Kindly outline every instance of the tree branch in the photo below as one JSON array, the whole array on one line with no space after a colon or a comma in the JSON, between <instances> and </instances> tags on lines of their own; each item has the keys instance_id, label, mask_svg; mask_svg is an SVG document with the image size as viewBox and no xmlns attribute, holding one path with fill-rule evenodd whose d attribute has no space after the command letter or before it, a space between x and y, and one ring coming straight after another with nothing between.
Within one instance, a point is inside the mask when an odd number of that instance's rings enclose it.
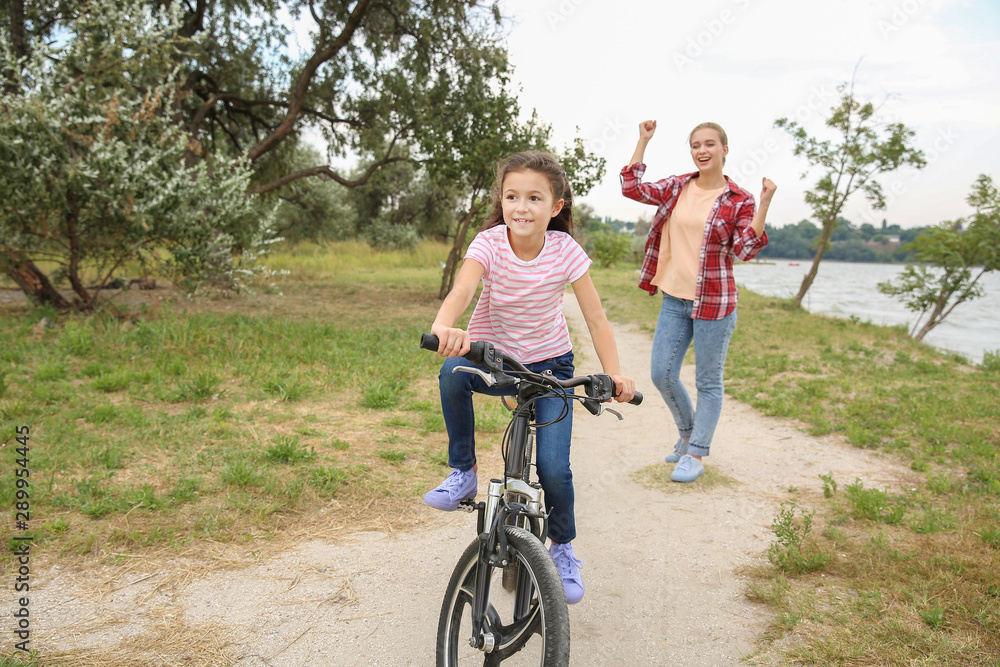
<instances>
[{"instance_id":1,"label":"tree branch","mask_svg":"<svg viewBox=\"0 0 1000 667\"><path fill-rule=\"evenodd\" d=\"M346 187L350 188L364 185L379 167L390 163L408 160L410 158L399 156L387 157L370 165L362 175L356 179L347 179L331 169L329 165L322 165L300 170L286 175L270 183L248 191L248 196L257 195L273 191L301 178L316 176L325 176Z\"/></svg>"},{"instance_id":2,"label":"tree branch","mask_svg":"<svg viewBox=\"0 0 1000 667\"><path fill-rule=\"evenodd\" d=\"M255 100L243 98L236 93L219 93L214 95L201 105L189 125L189 132L196 137L200 127L206 117L216 103L223 101L234 103L243 108L250 108L256 106L288 107L287 103L278 100L260 99ZM346 124L360 129L364 124L356 119L343 118L335 117L310 107L302 106L301 113L314 116L333 124Z\"/></svg>"},{"instance_id":3,"label":"tree branch","mask_svg":"<svg viewBox=\"0 0 1000 667\"><path fill-rule=\"evenodd\" d=\"M289 102L288 111L279 126L264 139L248 151L247 156L250 160L254 160L273 149L290 134L301 112L311 82L320 66L334 57L348 44L370 10L371 0L358 0L341 33L326 47L314 53L305 66L297 81Z\"/></svg>"},{"instance_id":4,"label":"tree branch","mask_svg":"<svg viewBox=\"0 0 1000 667\"><path fill-rule=\"evenodd\" d=\"M192 10L189 3L187 3L189 15L186 17L182 26L178 31L178 35L185 38L190 38L204 29L204 18L207 7L207 0L197 0L195 8Z\"/></svg>"}]
</instances>

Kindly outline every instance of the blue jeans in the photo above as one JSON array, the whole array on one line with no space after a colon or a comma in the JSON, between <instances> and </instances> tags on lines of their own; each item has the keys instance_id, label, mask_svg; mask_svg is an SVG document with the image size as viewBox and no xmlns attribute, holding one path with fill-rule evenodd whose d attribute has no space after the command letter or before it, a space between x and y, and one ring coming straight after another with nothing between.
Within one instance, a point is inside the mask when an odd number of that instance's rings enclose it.
<instances>
[{"instance_id":1,"label":"blue jeans","mask_svg":"<svg viewBox=\"0 0 1000 667\"><path fill-rule=\"evenodd\" d=\"M695 456L708 456L711 443L721 412L724 393L723 372L729 343L737 321L736 309L722 320L692 320L693 301L676 298L664 293L661 309L654 336L651 365L651 379L671 411L681 437L690 438L688 453ZM681 364L693 339L695 347L695 363L697 398L697 411L693 405L688 393L680 379Z\"/></svg>"},{"instance_id":2,"label":"blue jeans","mask_svg":"<svg viewBox=\"0 0 1000 667\"><path fill-rule=\"evenodd\" d=\"M545 494L545 502L549 517L549 535L553 542L562 543L571 541L576 535L573 478L569 460L572 429L572 401L568 416L561 421L537 429L535 443L536 470ZM449 438L449 466L464 471L471 469L476 464L475 445L475 422L472 393L476 392L493 396L516 395L516 387L488 387L480 377L469 373L451 371L458 366L476 366L460 356L444 361L439 377L442 410ZM573 352L555 358L525 365L534 373L550 369L559 380L573 377L575 369ZM544 424L558 418L565 408L565 402L559 398L543 398L534 403L537 423Z\"/></svg>"}]
</instances>

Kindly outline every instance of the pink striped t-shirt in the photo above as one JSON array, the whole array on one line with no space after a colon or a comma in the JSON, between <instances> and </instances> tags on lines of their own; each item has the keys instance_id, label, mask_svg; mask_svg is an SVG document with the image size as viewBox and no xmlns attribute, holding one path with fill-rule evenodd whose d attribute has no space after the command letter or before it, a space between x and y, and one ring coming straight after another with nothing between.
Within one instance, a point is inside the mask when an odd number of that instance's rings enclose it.
<instances>
[{"instance_id":1,"label":"pink striped t-shirt","mask_svg":"<svg viewBox=\"0 0 1000 667\"><path fill-rule=\"evenodd\" d=\"M490 341L501 351L525 363L537 362L567 353L572 349L567 324L562 310L565 287L585 275L592 263L583 248L567 233L547 230L543 250L532 261L523 261L514 254L508 239L506 225L501 224L477 234L465 255L466 260L475 260L484 267L483 288L468 327L471 339Z\"/></svg>"}]
</instances>

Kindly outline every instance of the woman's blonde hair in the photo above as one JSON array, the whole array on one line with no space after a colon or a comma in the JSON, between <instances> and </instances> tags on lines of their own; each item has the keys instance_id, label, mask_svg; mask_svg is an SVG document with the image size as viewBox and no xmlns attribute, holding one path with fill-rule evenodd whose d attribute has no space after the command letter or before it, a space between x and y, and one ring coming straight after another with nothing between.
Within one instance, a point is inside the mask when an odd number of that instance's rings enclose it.
<instances>
[{"instance_id":1,"label":"woman's blonde hair","mask_svg":"<svg viewBox=\"0 0 1000 667\"><path fill-rule=\"evenodd\" d=\"M690 132L688 142L690 143L694 133L701 129L711 129L717 131L720 136L721 141L724 146L728 146L728 138L726 132L718 123L712 122L703 122L698 125Z\"/></svg>"},{"instance_id":2,"label":"woman's blonde hair","mask_svg":"<svg viewBox=\"0 0 1000 667\"><path fill-rule=\"evenodd\" d=\"M726 132L718 123L712 122L703 122L696 126L689 135L688 143L690 144L694 133L701 129L710 129L714 130L719 134L721 142L723 146L728 146L728 138ZM726 162L726 158L724 154L723 159L723 166Z\"/></svg>"}]
</instances>

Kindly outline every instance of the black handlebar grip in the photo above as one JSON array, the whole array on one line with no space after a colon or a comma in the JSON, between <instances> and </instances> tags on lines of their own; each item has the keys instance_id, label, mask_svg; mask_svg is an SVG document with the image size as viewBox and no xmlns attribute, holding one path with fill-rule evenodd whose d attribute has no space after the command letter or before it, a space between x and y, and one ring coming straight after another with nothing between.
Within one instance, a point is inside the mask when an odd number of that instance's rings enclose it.
<instances>
[{"instance_id":1,"label":"black handlebar grip","mask_svg":"<svg viewBox=\"0 0 1000 667\"><path fill-rule=\"evenodd\" d=\"M641 404L643 400L643 396L640 392L636 391L633 398L627 402L629 404L637 406Z\"/></svg>"},{"instance_id":2,"label":"black handlebar grip","mask_svg":"<svg viewBox=\"0 0 1000 667\"><path fill-rule=\"evenodd\" d=\"M492 358L487 359L487 343L483 341L472 341L470 351L463 357L479 366L494 361ZM435 335L425 333L421 334L420 347L426 350L437 352L439 348L439 338Z\"/></svg>"},{"instance_id":3,"label":"black handlebar grip","mask_svg":"<svg viewBox=\"0 0 1000 667\"><path fill-rule=\"evenodd\" d=\"M439 347L439 340L436 335L424 333L425 334L421 334L420 345L421 348L427 350L437 352Z\"/></svg>"}]
</instances>

